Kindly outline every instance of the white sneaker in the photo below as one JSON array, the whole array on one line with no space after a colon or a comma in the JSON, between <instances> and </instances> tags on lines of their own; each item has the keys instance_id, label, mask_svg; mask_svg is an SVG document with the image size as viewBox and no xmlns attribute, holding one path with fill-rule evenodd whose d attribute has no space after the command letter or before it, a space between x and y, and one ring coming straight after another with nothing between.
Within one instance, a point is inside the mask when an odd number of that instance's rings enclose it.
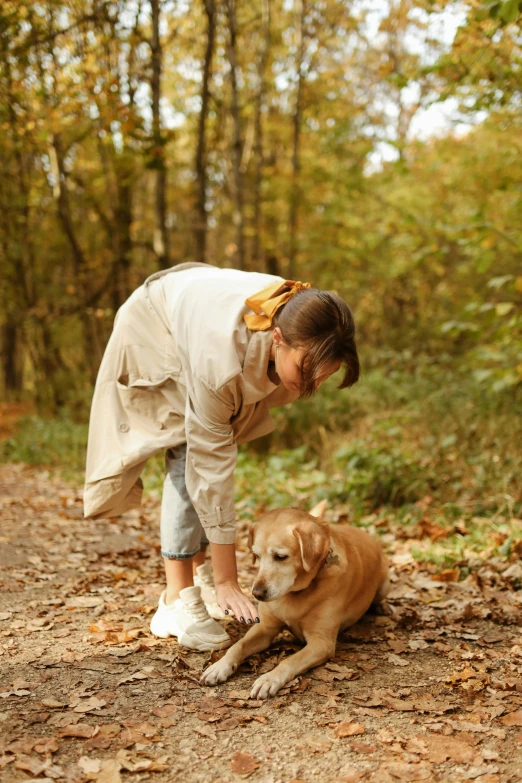
<instances>
[{"instance_id":1,"label":"white sneaker","mask_svg":"<svg viewBox=\"0 0 522 783\"><path fill-rule=\"evenodd\" d=\"M197 651L208 651L226 649L232 641L226 631L214 620L209 615L201 596L200 586L191 586L180 591L179 598L169 605L165 605L165 590L160 597L158 608L151 621L150 630L156 637L165 638L172 636L177 637L179 644Z\"/></svg>"},{"instance_id":2,"label":"white sneaker","mask_svg":"<svg viewBox=\"0 0 522 783\"><path fill-rule=\"evenodd\" d=\"M217 602L215 587L211 565L208 563L196 567L196 574L193 579L195 586L201 587L201 596L207 608L209 615L215 619L221 620L225 618L224 614Z\"/></svg>"}]
</instances>

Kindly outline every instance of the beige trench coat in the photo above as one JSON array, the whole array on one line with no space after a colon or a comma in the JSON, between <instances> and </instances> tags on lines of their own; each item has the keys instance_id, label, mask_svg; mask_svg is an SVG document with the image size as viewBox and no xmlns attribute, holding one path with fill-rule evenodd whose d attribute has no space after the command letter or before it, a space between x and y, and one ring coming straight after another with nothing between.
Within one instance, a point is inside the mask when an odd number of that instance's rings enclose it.
<instances>
[{"instance_id":1,"label":"beige trench coat","mask_svg":"<svg viewBox=\"0 0 522 783\"><path fill-rule=\"evenodd\" d=\"M148 457L160 450L187 443L186 486L210 542L233 543L235 539L234 484L237 444L258 438L275 429L268 409L294 400L297 395L270 381L267 374L273 331L251 332L242 319L250 311L244 300L267 286L283 280L277 277L195 264L183 264L150 277L120 308L99 371L91 409L84 502L86 518L117 516L140 505L142 490L140 475Z\"/></svg>"}]
</instances>

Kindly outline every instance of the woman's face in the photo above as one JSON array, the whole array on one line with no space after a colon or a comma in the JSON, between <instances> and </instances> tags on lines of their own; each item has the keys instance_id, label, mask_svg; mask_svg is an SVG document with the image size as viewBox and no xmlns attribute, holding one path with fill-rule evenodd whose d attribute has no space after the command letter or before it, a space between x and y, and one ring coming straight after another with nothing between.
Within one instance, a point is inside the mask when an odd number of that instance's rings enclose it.
<instances>
[{"instance_id":1,"label":"woman's face","mask_svg":"<svg viewBox=\"0 0 522 783\"><path fill-rule=\"evenodd\" d=\"M278 326L273 330L273 340L272 357L275 362L275 369L284 387L290 391L299 393L301 386L301 373L300 368L304 353L304 349L294 348L287 345ZM338 371L341 365L341 361L333 361L325 366L323 373L317 378L315 386L316 390L331 375Z\"/></svg>"}]
</instances>

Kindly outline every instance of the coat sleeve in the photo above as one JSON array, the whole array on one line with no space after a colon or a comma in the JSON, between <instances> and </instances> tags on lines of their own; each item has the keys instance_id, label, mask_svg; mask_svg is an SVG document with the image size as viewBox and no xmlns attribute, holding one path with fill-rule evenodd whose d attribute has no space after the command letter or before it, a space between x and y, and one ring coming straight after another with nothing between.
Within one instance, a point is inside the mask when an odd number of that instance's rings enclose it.
<instances>
[{"instance_id":1,"label":"coat sleeve","mask_svg":"<svg viewBox=\"0 0 522 783\"><path fill-rule=\"evenodd\" d=\"M229 544L235 542L236 532L234 502L234 471L237 459L237 448L231 422L235 409L233 384L229 383L216 391L197 376L192 375L187 380L187 401L185 422L187 447L186 482L187 490L209 541L213 543Z\"/></svg>"}]
</instances>

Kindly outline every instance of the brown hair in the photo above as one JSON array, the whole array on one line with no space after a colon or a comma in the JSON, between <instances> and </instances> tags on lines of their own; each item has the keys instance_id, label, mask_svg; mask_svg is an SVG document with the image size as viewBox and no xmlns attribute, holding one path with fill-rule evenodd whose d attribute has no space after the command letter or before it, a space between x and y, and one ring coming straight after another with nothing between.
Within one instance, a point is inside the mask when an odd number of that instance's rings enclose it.
<instances>
[{"instance_id":1,"label":"brown hair","mask_svg":"<svg viewBox=\"0 0 522 783\"><path fill-rule=\"evenodd\" d=\"M342 389L354 385L359 378L360 368L355 339L355 324L351 310L341 297L332 292L309 289L297 293L277 312L272 326L278 326L287 345L293 348L305 349L300 369L302 377L301 398L310 396L314 393L316 380L327 365L335 361L340 361L344 367L344 376L338 388Z\"/></svg>"}]
</instances>

